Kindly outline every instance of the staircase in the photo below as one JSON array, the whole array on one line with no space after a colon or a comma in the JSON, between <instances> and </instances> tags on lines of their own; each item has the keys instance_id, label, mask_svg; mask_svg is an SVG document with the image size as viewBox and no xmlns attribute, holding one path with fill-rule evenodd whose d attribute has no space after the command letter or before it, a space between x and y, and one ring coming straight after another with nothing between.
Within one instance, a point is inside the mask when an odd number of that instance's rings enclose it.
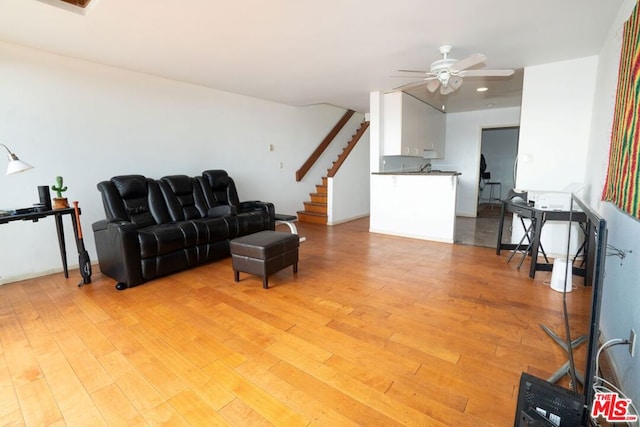
<instances>
[{"instance_id":1,"label":"staircase","mask_svg":"<svg viewBox=\"0 0 640 427\"><path fill-rule=\"evenodd\" d=\"M328 191L327 183L328 177L333 177L339 168L360 139L369 126L369 121L364 121L346 146L333 164L331 168L327 170L327 176L322 177L322 184L316 186L316 191L310 194L310 201L304 201L304 211L297 211L298 221L303 222L322 224L327 224L328 215L327 214L327 203Z\"/></svg>"},{"instance_id":2,"label":"staircase","mask_svg":"<svg viewBox=\"0 0 640 427\"><path fill-rule=\"evenodd\" d=\"M326 224L328 216L327 213L327 176L322 177L322 185L316 185L316 193L310 193L310 201L304 201L304 210L297 212L299 222L304 222L322 224Z\"/></svg>"}]
</instances>

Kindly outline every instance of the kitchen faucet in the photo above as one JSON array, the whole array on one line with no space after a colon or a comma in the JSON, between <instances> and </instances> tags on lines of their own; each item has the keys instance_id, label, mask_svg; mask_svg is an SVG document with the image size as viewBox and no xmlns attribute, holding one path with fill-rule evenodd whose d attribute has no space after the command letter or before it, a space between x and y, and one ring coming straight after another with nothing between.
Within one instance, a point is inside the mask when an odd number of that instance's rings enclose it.
<instances>
[{"instance_id":1,"label":"kitchen faucet","mask_svg":"<svg viewBox=\"0 0 640 427\"><path fill-rule=\"evenodd\" d=\"M420 167L419 171L422 172L426 171L425 170L425 168L427 172L431 172L431 163L429 162L424 165Z\"/></svg>"}]
</instances>

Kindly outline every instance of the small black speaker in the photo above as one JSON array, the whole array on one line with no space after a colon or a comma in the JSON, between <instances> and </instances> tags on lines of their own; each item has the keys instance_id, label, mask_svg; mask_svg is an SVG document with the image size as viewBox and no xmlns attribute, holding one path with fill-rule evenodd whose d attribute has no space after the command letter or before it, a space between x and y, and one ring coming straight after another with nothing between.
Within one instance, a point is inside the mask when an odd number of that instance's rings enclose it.
<instances>
[{"instance_id":1,"label":"small black speaker","mask_svg":"<svg viewBox=\"0 0 640 427\"><path fill-rule=\"evenodd\" d=\"M52 205L50 196L49 187L47 186L38 186L38 190L40 202L42 204L45 206L46 210L50 210L52 209Z\"/></svg>"}]
</instances>

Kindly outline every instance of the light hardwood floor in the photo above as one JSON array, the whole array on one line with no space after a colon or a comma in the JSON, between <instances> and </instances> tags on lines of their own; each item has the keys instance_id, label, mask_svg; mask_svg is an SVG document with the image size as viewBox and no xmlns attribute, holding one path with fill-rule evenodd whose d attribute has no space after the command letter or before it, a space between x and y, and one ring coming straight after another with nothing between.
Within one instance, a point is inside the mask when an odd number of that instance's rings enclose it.
<instances>
[{"instance_id":1,"label":"light hardwood floor","mask_svg":"<svg viewBox=\"0 0 640 427\"><path fill-rule=\"evenodd\" d=\"M229 259L160 279L118 293L112 280L94 271L93 284L79 288L77 270L66 280L61 273L0 287L0 425L111 425L228 425L341 426L345 425L512 426L519 379L522 370L545 378L566 361L565 355L540 329L539 322L562 331L562 296L543 284L548 272L529 280L525 263L521 271L488 248L427 242L368 233L368 218L332 227L299 223L300 234L308 238L300 247L299 273L294 276L290 267L270 277L270 289L263 291L261 279L241 273L241 283L234 283ZM587 330L590 289L580 286L567 297L574 337Z\"/></svg>"}]
</instances>

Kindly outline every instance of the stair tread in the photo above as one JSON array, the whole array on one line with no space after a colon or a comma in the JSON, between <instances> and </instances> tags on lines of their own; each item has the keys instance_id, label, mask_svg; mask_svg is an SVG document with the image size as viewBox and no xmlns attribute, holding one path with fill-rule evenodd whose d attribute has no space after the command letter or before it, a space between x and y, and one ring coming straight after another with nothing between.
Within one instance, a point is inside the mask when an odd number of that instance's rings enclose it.
<instances>
[{"instance_id":1,"label":"stair tread","mask_svg":"<svg viewBox=\"0 0 640 427\"><path fill-rule=\"evenodd\" d=\"M312 212L316 213L327 214L328 208L328 204L325 202L309 202L305 201L304 204L304 212Z\"/></svg>"},{"instance_id":2,"label":"stair tread","mask_svg":"<svg viewBox=\"0 0 640 427\"><path fill-rule=\"evenodd\" d=\"M308 211L297 211L298 214L313 216L320 217L325 217L325 219L328 215L327 214L314 212Z\"/></svg>"},{"instance_id":3,"label":"stair tread","mask_svg":"<svg viewBox=\"0 0 640 427\"><path fill-rule=\"evenodd\" d=\"M303 211L298 211L298 218L299 222L306 222L311 223L322 224L326 225L328 220L328 216L324 214L321 214Z\"/></svg>"},{"instance_id":4,"label":"stair tread","mask_svg":"<svg viewBox=\"0 0 640 427\"><path fill-rule=\"evenodd\" d=\"M321 224L326 225L328 220L328 215L310 213L310 212L299 211L298 214L299 222L305 222L310 223Z\"/></svg>"}]
</instances>

